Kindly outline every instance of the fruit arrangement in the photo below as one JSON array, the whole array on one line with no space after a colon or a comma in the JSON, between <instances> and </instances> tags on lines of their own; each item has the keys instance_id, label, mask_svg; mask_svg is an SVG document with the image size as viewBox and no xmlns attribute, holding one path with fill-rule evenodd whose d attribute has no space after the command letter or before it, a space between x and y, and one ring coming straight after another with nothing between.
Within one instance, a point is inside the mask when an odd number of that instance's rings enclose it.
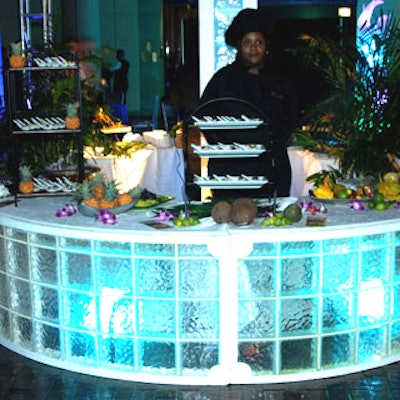
<instances>
[{"instance_id":1,"label":"fruit arrangement","mask_svg":"<svg viewBox=\"0 0 400 400\"><path fill-rule=\"evenodd\" d=\"M138 200L142 191L140 187L135 187L127 192L119 192L116 181L107 181L103 173L98 173L89 178L85 179L77 188L75 195L75 199L87 206L97 209L101 209L105 210L128 205Z\"/></svg>"},{"instance_id":2,"label":"fruit arrangement","mask_svg":"<svg viewBox=\"0 0 400 400\"><path fill-rule=\"evenodd\" d=\"M198 217L197 216L181 214L177 218L173 219L173 225L177 227L189 227L194 226L200 224L200 221Z\"/></svg>"},{"instance_id":3,"label":"fruit arrangement","mask_svg":"<svg viewBox=\"0 0 400 400\"><path fill-rule=\"evenodd\" d=\"M368 200L374 197L376 189L370 185L361 185L357 188L347 186L344 184L339 182L339 177L338 172L334 170L332 171L323 170L315 174L309 176L306 181L308 182L312 182L314 186L310 193L316 198L323 200L330 200L339 199L343 200L347 199Z\"/></svg>"},{"instance_id":4,"label":"fruit arrangement","mask_svg":"<svg viewBox=\"0 0 400 400\"><path fill-rule=\"evenodd\" d=\"M268 216L263 219L260 224L264 227L275 226L289 226L295 223L300 221L302 217L302 211L299 205L294 203L287 206L282 212L275 215Z\"/></svg>"},{"instance_id":5,"label":"fruit arrangement","mask_svg":"<svg viewBox=\"0 0 400 400\"><path fill-rule=\"evenodd\" d=\"M307 178L307 181L314 182L314 189L310 192L315 198L323 200L346 199L366 201L369 209L380 211L386 210L395 202L400 201L400 172L387 172L380 178L377 184L373 186L369 185L365 185L355 189L347 187L337 182L337 175L331 171L323 170Z\"/></svg>"}]
</instances>

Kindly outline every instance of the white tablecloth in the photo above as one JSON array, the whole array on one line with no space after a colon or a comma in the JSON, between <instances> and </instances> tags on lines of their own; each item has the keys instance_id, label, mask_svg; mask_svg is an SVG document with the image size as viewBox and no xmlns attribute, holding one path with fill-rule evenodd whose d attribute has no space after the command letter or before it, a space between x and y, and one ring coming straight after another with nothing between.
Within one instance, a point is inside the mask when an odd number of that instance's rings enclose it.
<instances>
[{"instance_id":1,"label":"white tablecloth","mask_svg":"<svg viewBox=\"0 0 400 400\"><path fill-rule=\"evenodd\" d=\"M120 190L125 191L138 185L142 188L159 195L164 195L171 196L180 201L184 201L184 166L182 150L174 147L164 148L158 148L149 146L149 148L137 151L130 157L123 156L119 157L109 156L96 156L90 149L85 151L86 164L100 167L110 180L116 180Z\"/></svg>"},{"instance_id":2,"label":"white tablecloth","mask_svg":"<svg viewBox=\"0 0 400 400\"><path fill-rule=\"evenodd\" d=\"M292 172L292 178L290 195L297 197L308 195L309 191L312 187L312 183L306 182L307 177L322 170L323 169L328 170L332 168L337 168L338 166L336 161L325 154L312 152L307 150L303 150L289 147L288 152L291 164Z\"/></svg>"}]
</instances>

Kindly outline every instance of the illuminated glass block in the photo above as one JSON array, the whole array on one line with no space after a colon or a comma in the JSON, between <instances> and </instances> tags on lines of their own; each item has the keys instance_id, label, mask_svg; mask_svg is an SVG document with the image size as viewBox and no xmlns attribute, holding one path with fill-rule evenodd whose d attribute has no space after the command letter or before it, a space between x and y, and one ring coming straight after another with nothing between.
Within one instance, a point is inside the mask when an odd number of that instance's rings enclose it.
<instances>
[{"instance_id":1,"label":"illuminated glass block","mask_svg":"<svg viewBox=\"0 0 400 400\"><path fill-rule=\"evenodd\" d=\"M208 250L208 246L205 244L179 244L178 247L178 255L181 256L211 256L210 252Z\"/></svg>"},{"instance_id":2,"label":"illuminated glass block","mask_svg":"<svg viewBox=\"0 0 400 400\"><path fill-rule=\"evenodd\" d=\"M394 285L392 291L393 289L393 302L395 305L399 305L400 303L400 285ZM392 317L392 319L400 319L400 307L394 307Z\"/></svg>"},{"instance_id":3,"label":"illuminated glass block","mask_svg":"<svg viewBox=\"0 0 400 400\"><path fill-rule=\"evenodd\" d=\"M33 350L34 346L33 339L33 331L32 320L12 314L11 317L11 323L10 327L12 332L10 332L14 342L23 347L28 349Z\"/></svg>"},{"instance_id":4,"label":"illuminated glass block","mask_svg":"<svg viewBox=\"0 0 400 400\"><path fill-rule=\"evenodd\" d=\"M317 329L317 319L319 312L317 299L300 299L292 299L282 300L281 305L280 325L282 334L283 336L303 334L306 333L316 333Z\"/></svg>"},{"instance_id":5,"label":"illuminated glass block","mask_svg":"<svg viewBox=\"0 0 400 400\"><path fill-rule=\"evenodd\" d=\"M40 323L35 324L36 332L36 338L37 348L43 353L47 356L59 358L60 354L60 332L59 328Z\"/></svg>"},{"instance_id":6,"label":"illuminated glass block","mask_svg":"<svg viewBox=\"0 0 400 400\"><path fill-rule=\"evenodd\" d=\"M40 282L58 285L58 276L57 259L57 255L56 250L44 248L36 247L31 247L30 260L31 258L31 270L33 280Z\"/></svg>"},{"instance_id":7,"label":"illuminated glass block","mask_svg":"<svg viewBox=\"0 0 400 400\"><path fill-rule=\"evenodd\" d=\"M93 244L95 244L95 249L97 253L107 254L111 254L117 256L131 256L132 252L132 247L131 243L127 242L117 242L101 241L97 241Z\"/></svg>"},{"instance_id":8,"label":"illuminated glass block","mask_svg":"<svg viewBox=\"0 0 400 400\"><path fill-rule=\"evenodd\" d=\"M6 269L6 263L5 246L5 242L3 238L1 236L0 239L0 271L5 271Z\"/></svg>"},{"instance_id":9,"label":"illuminated glass block","mask_svg":"<svg viewBox=\"0 0 400 400\"><path fill-rule=\"evenodd\" d=\"M73 361L85 364L94 364L96 361L96 351L95 340L92 335L79 332L69 331L66 336L67 346L67 350L70 357L76 359Z\"/></svg>"},{"instance_id":10,"label":"illuminated glass block","mask_svg":"<svg viewBox=\"0 0 400 400\"><path fill-rule=\"evenodd\" d=\"M28 279L29 277L29 257L28 248L26 244L24 244L12 241L7 241L6 246L6 260L7 270L12 273L18 276Z\"/></svg>"},{"instance_id":11,"label":"illuminated glass block","mask_svg":"<svg viewBox=\"0 0 400 400\"><path fill-rule=\"evenodd\" d=\"M204 369L204 375L208 375L208 370L219 363L219 349L217 343L207 343L201 342L199 343L183 343L181 346L182 362L183 369L189 369L199 371Z\"/></svg>"},{"instance_id":12,"label":"illuminated glass block","mask_svg":"<svg viewBox=\"0 0 400 400\"><path fill-rule=\"evenodd\" d=\"M64 317L65 323L69 327L85 329L95 329L97 325L97 317L95 300L91 295L66 291L65 291L63 292L64 298L62 304L64 304L65 308L62 313Z\"/></svg>"},{"instance_id":13,"label":"illuminated glass block","mask_svg":"<svg viewBox=\"0 0 400 400\"><path fill-rule=\"evenodd\" d=\"M52 288L47 287L38 285L33 285L34 301L34 314L36 318L43 319L53 322L59 322L59 306L58 291Z\"/></svg>"},{"instance_id":14,"label":"illuminated glass block","mask_svg":"<svg viewBox=\"0 0 400 400\"><path fill-rule=\"evenodd\" d=\"M8 301L9 297L8 290L7 276L4 274L0 272L0 305L6 307L8 307Z\"/></svg>"},{"instance_id":15,"label":"illuminated glass block","mask_svg":"<svg viewBox=\"0 0 400 400\"><path fill-rule=\"evenodd\" d=\"M251 341L249 342L239 342L238 351L238 362L245 363L251 367L252 371L257 372L263 372L268 374L273 372L274 367L274 353L275 353L274 349L275 347L273 343L269 342L255 342Z\"/></svg>"},{"instance_id":16,"label":"illuminated glass block","mask_svg":"<svg viewBox=\"0 0 400 400\"><path fill-rule=\"evenodd\" d=\"M355 361L354 357L355 353L354 351L355 341L353 332L348 334L342 334L322 337L321 350L321 363L323 368L332 368L340 366L354 365Z\"/></svg>"},{"instance_id":17,"label":"illuminated glass block","mask_svg":"<svg viewBox=\"0 0 400 400\"><path fill-rule=\"evenodd\" d=\"M363 251L370 249L372 249L382 247L386 247L388 243L392 243L393 233L381 233L379 234L375 234L362 236L361 239L361 247Z\"/></svg>"},{"instance_id":18,"label":"illuminated glass block","mask_svg":"<svg viewBox=\"0 0 400 400\"><path fill-rule=\"evenodd\" d=\"M394 257L395 257L394 266L393 281L395 282L399 282L400 280L400 246L396 246L395 248L395 252Z\"/></svg>"},{"instance_id":19,"label":"illuminated glass block","mask_svg":"<svg viewBox=\"0 0 400 400\"><path fill-rule=\"evenodd\" d=\"M145 367L158 368L156 369L164 368L170 370L170 373L175 373L175 344L170 342L162 342L144 341L140 343L140 359L141 369ZM168 373L166 370L164 373Z\"/></svg>"},{"instance_id":20,"label":"illuminated glass block","mask_svg":"<svg viewBox=\"0 0 400 400\"><path fill-rule=\"evenodd\" d=\"M96 274L95 273L96 281L95 287L98 294L105 288L111 288L109 289L117 288L126 294L132 293L132 286L133 282L132 273L132 265L131 258L105 257L95 256Z\"/></svg>"},{"instance_id":21,"label":"illuminated glass block","mask_svg":"<svg viewBox=\"0 0 400 400\"><path fill-rule=\"evenodd\" d=\"M132 335L134 331L134 308L132 299L122 297L121 292L111 290L104 290L101 296L97 298L101 331L106 333L124 335Z\"/></svg>"},{"instance_id":22,"label":"illuminated glass block","mask_svg":"<svg viewBox=\"0 0 400 400\"><path fill-rule=\"evenodd\" d=\"M280 345L281 357L281 373L292 373L316 368L315 361L316 363L316 339L307 338L303 339L282 341Z\"/></svg>"},{"instance_id":23,"label":"illuminated glass block","mask_svg":"<svg viewBox=\"0 0 400 400\"><path fill-rule=\"evenodd\" d=\"M356 311L356 304L354 300L354 293L345 293L337 295L327 296L323 298L322 313L322 332L334 332L340 330L344 330L353 329L356 325L357 314Z\"/></svg>"},{"instance_id":24,"label":"illuminated glass block","mask_svg":"<svg viewBox=\"0 0 400 400\"><path fill-rule=\"evenodd\" d=\"M300 242L285 242L281 243L281 255L305 255L320 254L320 241L302 241Z\"/></svg>"},{"instance_id":25,"label":"illuminated glass block","mask_svg":"<svg viewBox=\"0 0 400 400\"><path fill-rule=\"evenodd\" d=\"M61 262L62 282L63 286L68 287L72 287L75 289L79 289L88 291L93 288L92 276L91 261L91 256L86 254L63 252L61 252Z\"/></svg>"},{"instance_id":26,"label":"illuminated glass block","mask_svg":"<svg viewBox=\"0 0 400 400\"><path fill-rule=\"evenodd\" d=\"M8 311L2 308L0 308L0 332L1 336L7 339L11 338L10 337L10 324L9 315Z\"/></svg>"},{"instance_id":27,"label":"illuminated glass block","mask_svg":"<svg viewBox=\"0 0 400 400\"><path fill-rule=\"evenodd\" d=\"M319 274L319 258L305 257L303 258L285 258L281 259L281 289L282 295L287 295L313 293L315 292L318 284Z\"/></svg>"},{"instance_id":28,"label":"illuminated glass block","mask_svg":"<svg viewBox=\"0 0 400 400\"><path fill-rule=\"evenodd\" d=\"M275 300L263 301L260 300L256 301L239 301L238 308L239 306L238 315L238 334L240 338L265 337L272 337L275 333Z\"/></svg>"},{"instance_id":29,"label":"illuminated glass block","mask_svg":"<svg viewBox=\"0 0 400 400\"><path fill-rule=\"evenodd\" d=\"M324 253L333 253L336 255L345 254L352 251L358 250L359 244L359 237L352 237L348 238L341 238L324 240L322 243L323 249L322 249Z\"/></svg>"},{"instance_id":30,"label":"illuminated glass block","mask_svg":"<svg viewBox=\"0 0 400 400\"><path fill-rule=\"evenodd\" d=\"M32 244L36 244L48 247L53 247L53 249L56 245L56 237L54 236L38 233L29 233L29 240Z\"/></svg>"},{"instance_id":31,"label":"illuminated glass block","mask_svg":"<svg viewBox=\"0 0 400 400\"><path fill-rule=\"evenodd\" d=\"M381 248L362 252L361 282L368 282L368 285L375 286L377 285L380 286L384 283L387 283L389 279L391 270L391 248Z\"/></svg>"},{"instance_id":32,"label":"illuminated glass block","mask_svg":"<svg viewBox=\"0 0 400 400\"><path fill-rule=\"evenodd\" d=\"M180 297L185 298L215 298L218 296L219 288L219 281L218 260L214 259L184 259L179 261L179 289Z\"/></svg>"},{"instance_id":33,"label":"illuminated glass block","mask_svg":"<svg viewBox=\"0 0 400 400\"><path fill-rule=\"evenodd\" d=\"M164 244L144 243L135 243L134 248L134 255L159 256L175 256L175 244Z\"/></svg>"},{"instance_id":34,"label":"illuminated glass block","mask_svg":"<svg viewBox=\"0 0 400 400\"><path fill-rule=\"evenodd\" d=\"M136 279L135 279L138 295L146 295L148 296L153 295L159 297L175 295L175 261L171 260L149 259L136 259Z\"/></svg>"},{"instance_id":35,"label":"illuminated glass block","mask_svg":"<svg viewBox=\"0 0 400 400\"><path fill-rule=\"evenodd\" d=\"M382 286L378 286L369 290L361 290L358 294L358 306L359 326L369 326L373 324L384 323L387 319L390 308L388 302L390 297L387 292L387 288ZM363 288L363 282L360 287Z\"/></svg>"},{"instance_id":36,"label":"illuminated glass block","mask_svg":"<svg viewBox=\"0 0 400 400\"><path fill-rule=\"evenodd\" d=\"M59 240L60 247L64 248L69 249L84 251L91 251L91 241L89 240L84 239L68 238L61 237Z\"/></svg>"},{"instance_id":37,"label":"illuminated glass block","mask_svg":"<svg viewBox=\"0 0 400 400\"><path fill-rule=\"evenodd\" d=\"M19 229L14 228L6 227L5 233L7 237L11 238L16 239L23 242L27 242L27 232Z\"/></svg>"},{"instance_id":38,"label":"illuminated glass block","mask_svg":"<svg viewBox=\"0 0 400 400\"><path fill-rule=\"evenodd\" d=\"M133 367L135 362L134 351L134 342L132 338L128 339L119 337L104 337L99 339L100 347L100 361L102 365L114 364L112 365L114 366Z\"/></svg>"},{"instance_id":39,"label":"illuminated glass block","mask_svg":"<svg viewBox=\"0 0 400 400\"><path fill-rule=\"evenodd\" d=\"M175 302L157 299L155 300L144 300L138 302L137 311L138 315L137 320L138 328L138 332L141 336L162 337L174 337L176 332L176 323L177 325L176 317Z\"/></svg>"},{"instance_id":40,"label":"illuminated glass block","mask_svg":"<svg viewBox=\"0 0 400 400\"><path fill-rule=\"evenodd\" d=\"M364 330L359 331L358 346L358 359L359 363L363 363L371 361L376 361L386 356L387 340L387 327L379 327L381 328L376 328Z\"/></svg>"},{"instance_id":41,"label":"illuminated glass block","mask_svg":"<svg viewBox=\"0 0 400 400\"><path fill-rule=\"evenodd\" d=\"M10 308L14 311L18 313L22 314L26 316L31 316L32 312L32 303L30 286L28 282L17 279L11 278L10 277L9 282L10 286L9 299Z\"/></svg>"},{"instance_id":42,"label":"illuminated glass block","mask_svg":"<svg viewBox=\"0 0 400 400\"><path fill-rule=\"evenodd\" d=\"M181 337L186 338L209 338L213 339L218 337L219 327L219 303L215 301L186 301L180 303L180 315L179 319L181 327Z\"/></svg>"},{"instance_id":43,"label":"illuminated glass block","mask_svg":"<svg viewBox=\"0 0 400 400\"><path fill-rule=\"evenodd\" d=\"M253 250L248 257L267 256L273 256L277 254L278 249L278 245L275 243L254 243L253 246Z\"/></svg>"},{"instance_id":44,"label":"illuminated glass block","mask_svg":"<svg viewBox=\"0 0 400 400\"><path fill-rule=\"evenodd\" d=\"M239 260L238 267L238 289L239 297L248 297L253 298L271 296L275 294L276 280L276 259L245 259L243 260Z\"/></svg>"},{"instance_id":45,"label":"illuminated glass block","mask_svg":"<svg viewBox=\"0 0 400 400\"><path fill-rule=\"evenodd\" d=\"M388 355L393 355L400 352L400 321L398 321L393 324L390 329L390 337L391 341L390 346L390 354Z\"/></svg>"},{"instance_id":46,"label":"illuminated glass block","mask_svg":"<svg viewBox=\"0 0 400 400\"><path fill-rule=\"evenodd\" d=\"M346 254L340 254L324 255L323 258L322 286L325 293L332 292L337 292L338 288L341 290L348 290L353 289L357 286L358 268L358 252L351 252Z\"/></svg>"}]
</instances>

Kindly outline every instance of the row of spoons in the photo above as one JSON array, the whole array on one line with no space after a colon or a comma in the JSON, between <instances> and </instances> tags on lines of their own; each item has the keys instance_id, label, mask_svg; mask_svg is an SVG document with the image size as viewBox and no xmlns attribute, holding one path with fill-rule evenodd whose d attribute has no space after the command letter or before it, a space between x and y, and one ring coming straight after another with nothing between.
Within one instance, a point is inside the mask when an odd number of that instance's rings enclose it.
<instances>
[{"instance_id":1,"label":"row of spoons","mask_svg":"<svg viewBox=\"0 0 400 400\"><path fill-rule=\"evenodd\" d=\"M65 122L63 118L59 117L50 117L46 118L38 117L33 117L29 118L15 119L13 121L18 128L25 131L42 129L45 130L50 130L65 129Z\"/></svg>"}]
</instances>

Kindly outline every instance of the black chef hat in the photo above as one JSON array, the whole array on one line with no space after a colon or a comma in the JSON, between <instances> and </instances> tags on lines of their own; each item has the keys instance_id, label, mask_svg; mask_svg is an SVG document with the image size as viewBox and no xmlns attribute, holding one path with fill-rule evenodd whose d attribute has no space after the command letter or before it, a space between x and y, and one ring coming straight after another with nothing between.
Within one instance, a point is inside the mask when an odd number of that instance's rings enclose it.
<instances>
[{"instance_id":1,"label":"black chef hat","mask_svg":"<svg viewBox=\"0 0 400 400\"><path fill-rule=\"evenodd\" d=\"M225 40L226 44L236 47L238 43L246 33L253 32L260 32L267 38L272 32L274 28L274 23L271 15L263 11L247 8L240 11L235 17L225 33Z\"/></svg>"}]
</instances>

